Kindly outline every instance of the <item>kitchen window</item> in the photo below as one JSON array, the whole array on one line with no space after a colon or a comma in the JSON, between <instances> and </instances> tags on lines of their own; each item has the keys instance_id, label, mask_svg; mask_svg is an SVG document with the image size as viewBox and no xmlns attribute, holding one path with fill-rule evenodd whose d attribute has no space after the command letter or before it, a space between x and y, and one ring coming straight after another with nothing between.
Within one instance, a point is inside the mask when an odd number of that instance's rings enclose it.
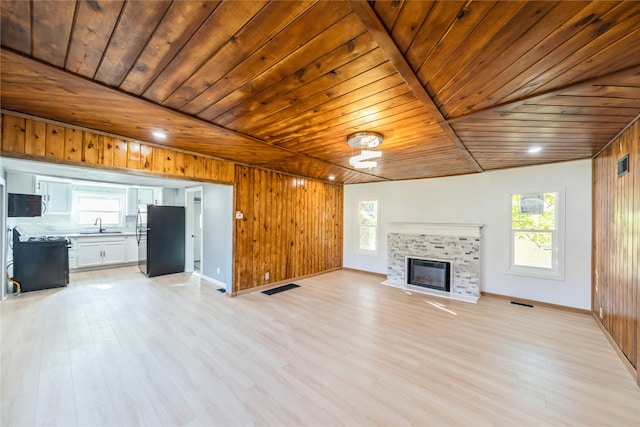
<instances>
[{"instance_id":1,"label":"kitchen window","mask_svg":"<svg viewBox=\"0 0 640 427\"><path fill-rule=\"evenodd\" d=\"M509 273L528 276L564 280L564 191L558 190L556 191L545 191L514 193L510 194L511 231L510 236L510 254Z\"/></svg>"},{"instance_id":2,"label":"kitchen window","mask_svg":"<svg viewBox=\"0 0 640 427\"><path fill-rule=\"evenodd\" d=\"M124 225L124 218L123 214L125 205L125 193L104 193L73 191L73 203L75 219L78 225L95 225L96 218L101 218L103 225L120 226Z\"/></svg>"}]
</instances>

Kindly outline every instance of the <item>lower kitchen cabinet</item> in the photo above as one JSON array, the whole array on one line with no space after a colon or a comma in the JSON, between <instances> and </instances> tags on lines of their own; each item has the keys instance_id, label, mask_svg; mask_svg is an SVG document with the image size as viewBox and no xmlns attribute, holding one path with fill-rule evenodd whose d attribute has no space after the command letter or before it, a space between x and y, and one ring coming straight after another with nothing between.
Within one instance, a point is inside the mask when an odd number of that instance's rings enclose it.
<instances>
[{"instance_id":1,"label":"lower kitchen cabinet","mask_svg":"<svg viewBox=\"0 0 640 427\"><path fill-rule=\"evenodd\" d=\"M75 254L75 267L78 268L92 267L113 264L124 264L126 261L125 238L122 237L118 238L108 238L108 240L100 238L93 238L77 239Z\"/></svg>"}]
</instances>

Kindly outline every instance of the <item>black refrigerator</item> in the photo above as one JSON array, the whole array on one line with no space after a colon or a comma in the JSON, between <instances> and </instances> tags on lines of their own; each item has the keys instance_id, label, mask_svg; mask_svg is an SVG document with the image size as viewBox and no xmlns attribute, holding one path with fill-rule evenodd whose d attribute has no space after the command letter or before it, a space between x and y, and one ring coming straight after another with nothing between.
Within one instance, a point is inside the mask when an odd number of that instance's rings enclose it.
<instances>
[{"instance_id":1,"label":"black refrigerator","mask_svg":"<svg viewBox=\"0 0 640 427\"><path fill-rule=\"evenodd\" d=\"M138 265L141 272L150 277L174 273L183 272L185 264L185 207L173 206L147 205L145 213L142 209L138 213L136 231L139 253Z\"/></svg>"}]
</instances>

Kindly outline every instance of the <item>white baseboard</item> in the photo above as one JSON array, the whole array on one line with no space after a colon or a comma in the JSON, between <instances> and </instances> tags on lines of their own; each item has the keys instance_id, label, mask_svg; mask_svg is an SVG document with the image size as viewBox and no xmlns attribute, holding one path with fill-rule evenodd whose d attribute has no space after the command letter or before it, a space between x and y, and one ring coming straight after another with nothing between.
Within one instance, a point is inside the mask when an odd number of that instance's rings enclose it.
<instances>
[{"instance_id":1,"label":"white baseboard","mask_svg":"<svg viewBox=\"0 0 640 427\"><path fill-rule=\"evenodd\" d=\"M217 286L222 288L227 289L227 284L225 283L205 275L201 274L199 275L200 279L201 279L211 283Z\"/></svg>"}]
</instances>

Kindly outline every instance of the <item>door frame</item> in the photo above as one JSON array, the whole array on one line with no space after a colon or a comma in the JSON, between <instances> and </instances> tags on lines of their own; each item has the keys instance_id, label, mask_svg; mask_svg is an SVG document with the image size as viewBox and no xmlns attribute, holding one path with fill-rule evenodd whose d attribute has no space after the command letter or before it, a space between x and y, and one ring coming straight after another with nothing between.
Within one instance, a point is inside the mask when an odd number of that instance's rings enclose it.
<instances>
[{"instance_id":1,"label":"door frame","mask_svg":"<svg viewBox=\"0 0 640 427\"><path fill-rule=\"evenodd\" d=\"M204 191L203 186L185 188L185 272L191 272L195 275L201 276L203 269L203 232L202 228L203 206ZM199 273L194 271L194 239L196 227L200 228L200 269ZM195 197L198 192L200 195L200 213L201 223L196 225L193 220L195 212Z\"/></svg>"}]
</instances>

